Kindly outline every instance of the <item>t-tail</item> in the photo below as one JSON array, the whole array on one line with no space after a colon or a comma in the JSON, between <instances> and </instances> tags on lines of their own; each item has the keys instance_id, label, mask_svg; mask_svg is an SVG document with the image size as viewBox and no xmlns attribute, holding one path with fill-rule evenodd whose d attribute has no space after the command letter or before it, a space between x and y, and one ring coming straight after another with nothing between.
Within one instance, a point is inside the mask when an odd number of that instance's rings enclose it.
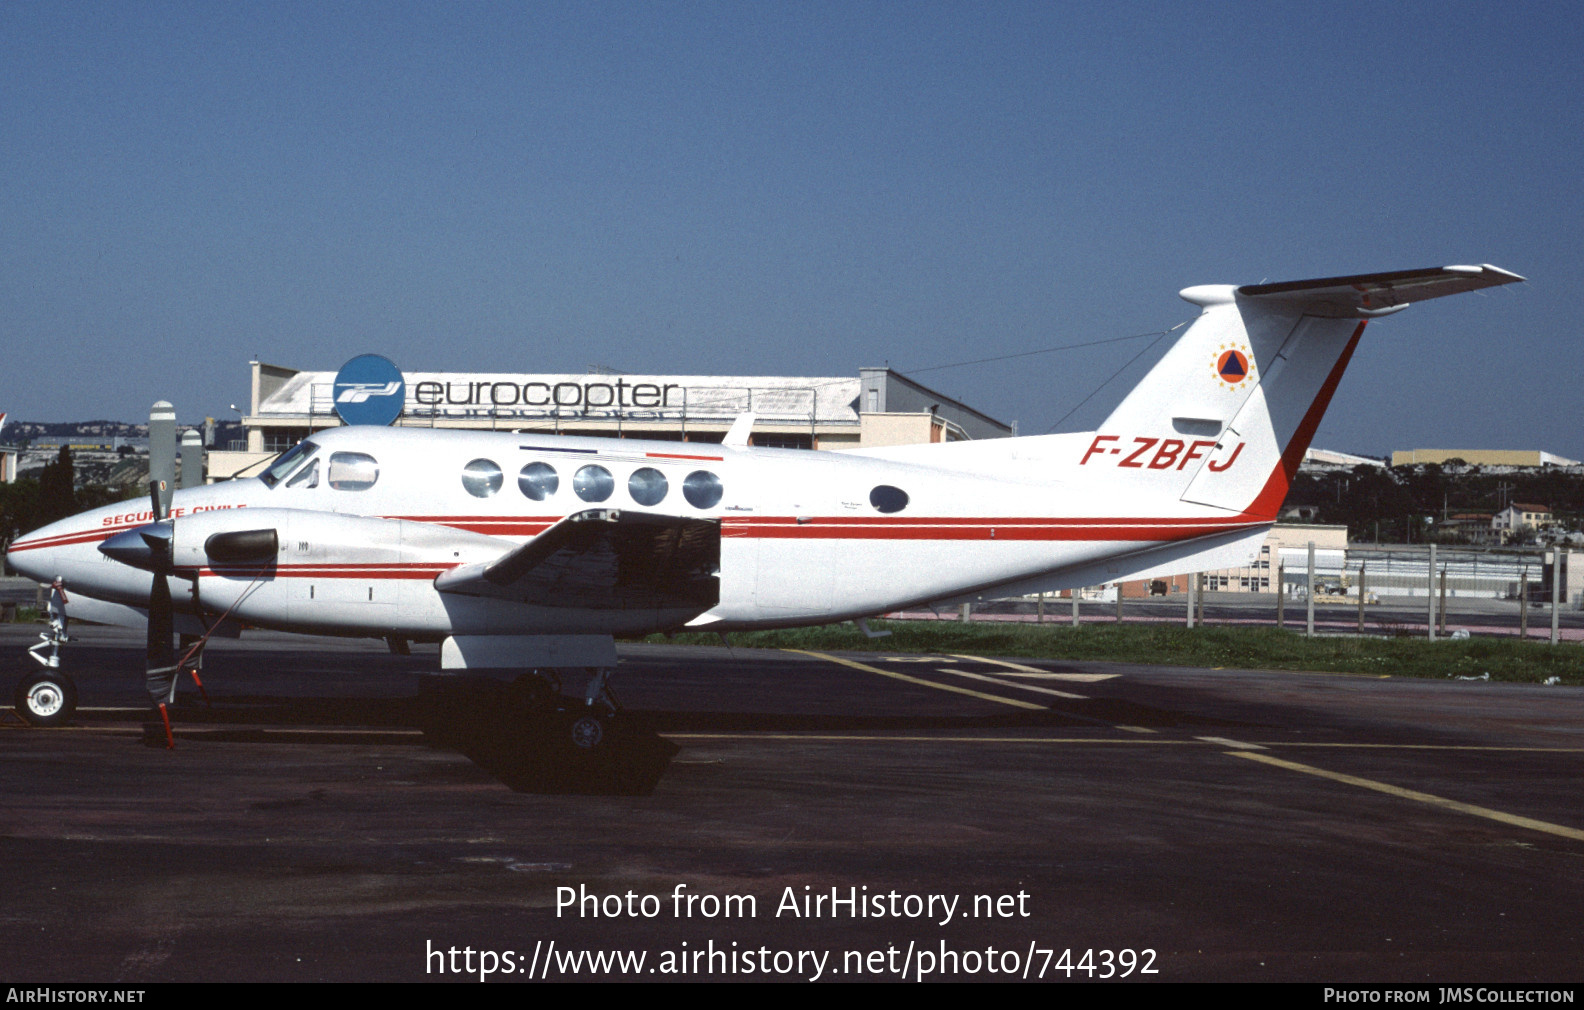
<instances>
[{"instance_id":1,"label":"t-tail","mask_svg":"<svg viewBox=\"0 0 1584 1010\"><path fill-rule=\"evenodd\" d=\"M1175 500L1226 510L1255 523L1274 522L1297 469L1369 319L1398 312L1412 302L1521 281L1521 276L1490 266L1456 266L1247 286L1209 285L1184 289L1180 296L1204 310L1168 352L1089 438L1076 461L1079 471L1098 478L1106 471L1145 501Z\"/></svg>"}]
</instances>

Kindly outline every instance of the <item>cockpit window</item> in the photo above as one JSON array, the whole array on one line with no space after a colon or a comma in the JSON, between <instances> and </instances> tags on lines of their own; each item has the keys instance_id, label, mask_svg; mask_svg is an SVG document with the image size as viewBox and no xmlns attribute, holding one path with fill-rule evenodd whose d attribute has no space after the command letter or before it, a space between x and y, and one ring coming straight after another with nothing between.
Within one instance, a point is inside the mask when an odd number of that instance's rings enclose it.
<instances>
[{"instance_id":1,"label":"cockpit window","mask_svg":"<svg viewBox=\"0 0 1584 1010\"><path fill-rule=\"evenodd\" d=\"M319 459L314 459L306 466L300 469L287 483L286 487L316 488L319 483Z\"/></svg>"},{"instance_id":2,"label":"cockpit window","mask_svg":"<svg viewBox=\"0 0 1584 1010\"><path fill-rule=\"evenodd\" d=\"M311 441L305 440L298 443L276 460L259 478L268 486L273 488L294 469L306 459L318 451L319 446Z\"/></svg>"},{"instance_id":3,"label":"cockpit window","mask_svg":"<svg viewBox=\"0 0 1584 1010\"><path fill-rule=\"evenodd\" d=\"M328 471L328 482L332 488L345 491L361 491L372 487L378 479L379 469L377 461L370 455L354 452L335 452L330 455Z\"/></svg>"}]
</instances>

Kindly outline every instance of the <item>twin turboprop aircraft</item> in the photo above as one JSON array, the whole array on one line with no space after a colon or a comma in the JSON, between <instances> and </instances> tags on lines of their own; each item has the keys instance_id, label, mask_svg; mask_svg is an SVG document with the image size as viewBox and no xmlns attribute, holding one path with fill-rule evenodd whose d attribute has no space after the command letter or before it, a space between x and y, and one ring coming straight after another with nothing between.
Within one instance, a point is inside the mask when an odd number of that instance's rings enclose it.
<instances>
[{"instance_id":1,"label":"twin turboprop aircraft","mask_svg":"<svg viewBox=\"0 0 1584 1010\"><path fill-rule=\"evenodd\" d=\"M148 627L147 690L161 717L174 696L178 666L172 635L198 641L247 627L440 643L443 669L589 670L590 685L569 723L574 745L597 749L615 709L604 682L617 663L613 637L689 629L726 631L860 620L913 605L1015 595L1243 565L1254 559L1367 322L1419 301L1523 280L1486 264L1250 286L1199 286L1180 293L1203 312L1095 432L827 452L750 447L745 416L721 445L352 425L314 433L253 478L179 490L146 506L123 501L55 523L12 543L6 558L17 571L55 586L55 622L33 651L44 667L18 685L16 707L32 723L53 726L71 717L76 693L57 656L67 617Z\"/></svg>"}]
</instances>

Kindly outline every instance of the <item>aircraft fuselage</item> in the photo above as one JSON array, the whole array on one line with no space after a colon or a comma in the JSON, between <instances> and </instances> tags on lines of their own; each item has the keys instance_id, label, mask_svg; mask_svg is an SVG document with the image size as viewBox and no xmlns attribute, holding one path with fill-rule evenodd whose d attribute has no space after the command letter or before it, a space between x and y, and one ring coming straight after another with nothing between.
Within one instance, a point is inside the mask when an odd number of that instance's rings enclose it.
<instances>
[{"instance_id":1,"label":"aircraft fuselage","mask_svg":"<svg viewBox=\"0 0 1584 1010\"><path fill-rule=\"evenodd\" d=\"M1124 490L1108 491L1103 480L1069 488L1047 450L1009 479L857 454L531 434L352 427L316 433L314 454L268 481L252 478L175 491L171 511L177 575L169 580L176 610L193 611L192 585L205 612L258 626L294 631L436 639L459 634L637 634L686 626L722 631L839 621L1041 578L1061 584L1060 573L1185 540L1258 534L1266 524L1245 515L1173 501L1167 515L1136 515ZM720 521L719 601L705 612L684 607L629 610L540 605L439 592L433 580L458 566L490 561L574 512L613 508ZM150 575L98 550L110 538L153 521L148 503L129 501L89 511L30 534L11 546L11 565L42 582L61 578L68 591L134 607L148 603ZM212 534L259 527L277 530L279 554L270 566L215 563L200 548ZM1094 476L1091 438L1072 437L1066 467Z\"/></svg>"}]
</instances>

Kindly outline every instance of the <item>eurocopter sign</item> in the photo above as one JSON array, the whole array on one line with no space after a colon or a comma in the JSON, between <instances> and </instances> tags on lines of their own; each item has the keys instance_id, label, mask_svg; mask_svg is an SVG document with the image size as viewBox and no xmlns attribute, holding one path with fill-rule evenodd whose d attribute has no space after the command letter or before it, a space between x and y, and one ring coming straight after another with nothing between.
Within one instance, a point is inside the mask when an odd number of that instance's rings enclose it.
<instances>
[{"instance_id":1,"label":"eurocopter sign","mask_svg":"<svg viewBox=\"0 0 1584 1010\"><path fill-rule=\"evenodd\" d=\"M379 354L365 354L352 358L342 366L334 381L334 409L345 424L386 426L394 422L401 414L405 403L405 385L402 374L394 363Z\"/></svg>"},{"instance_id":2,"label":"eurocopter sign","mask_svg":"<svg viewBox=\"0 0 1584 1010\"><path fill-rule=\"evenodd\" d=\"M347 424L388 425L403 417L407 419L493 420L585 417L611 419L730 418L749 410L763 419L778 418L805 421L812 415L825 422L856 423L860 380L856 377L799 377L596 374L552 374L417 372L402 373L392 361L372 353L350 359L338 372L291 372L260 400L259 416L312 416L332 410Z\"/></svg>"}]
</instances>

